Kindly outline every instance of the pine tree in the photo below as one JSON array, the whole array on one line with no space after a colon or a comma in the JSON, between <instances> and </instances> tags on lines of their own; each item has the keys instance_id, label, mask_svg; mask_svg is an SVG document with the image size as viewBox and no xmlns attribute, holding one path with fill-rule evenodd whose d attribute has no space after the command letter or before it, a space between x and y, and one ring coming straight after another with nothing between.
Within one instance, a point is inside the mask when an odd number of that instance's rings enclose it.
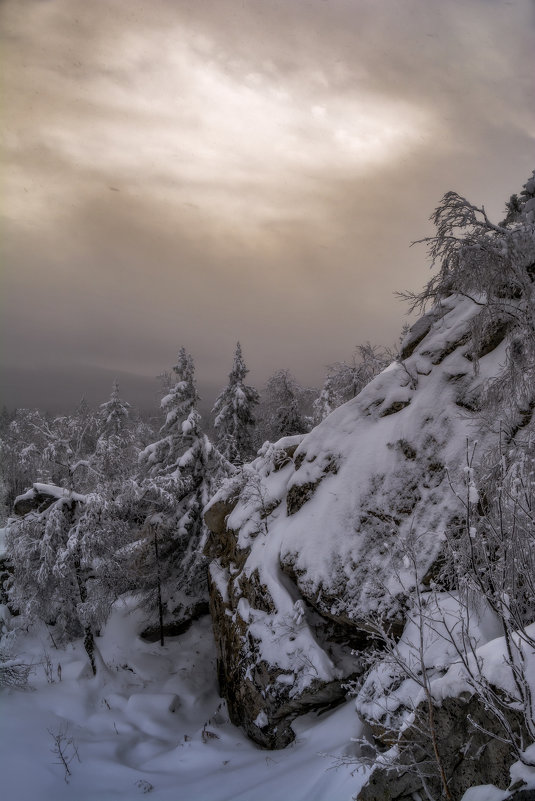
<instances>
[{"instance_id":1,"label":"pine tree","mask_svg":"<svg viewBox=\"0 0 535 801\"><path fill-rule=\"evenodd\" d=\"M134 467L134 457L135 451L133 433L130 424L130 405L120 397L118 382L114 380L110 399L101 405L97 424L98 432L94 461L95 468L100 476L100 483L108 485L108 489L116 489Z\"/></svg>"},{"instance_id":2,"label":"pine tree","mask_svg":"<svg viewBox=\"0 0 535 801\"><path fill-rule=\"evenodd\" d=\"M329 372L326 377L322 390L313 405L313 415L314 423L318 424L324 419L339 405L333 373Z\"/></svg>"},{"instance_id":3,"label":"pine tree","mask_svg":"<svg viewBox=\"0 0 535 801\"><path fill-rule=\"evenodd\" d=\"M201 417L196 407L199 398L194 377L194 365L192 357L182 347L174 372L178 380L161 402L166 418L160 432L161 438L140 453L140 471L139 492L144 521L141 536L132 552L140 575L140 592L149 605L158 608L160 628L160 639L163 645L164 619L169 622L193 610L207 600L206 563L202 552L206 531L202 513L204 507L215 491L220 480L232 471L232 467L212 444L201 428Z\"/></svg>"},{"instance_id":4,"label":"pine tree","mask_svg":"<svg viewBox=\"0 0 535 801\"><path fill-rule=\"evenodd\" d=\"M259 395L255 388L244 384L245 376L249 372L243 359L240 343L237 342L232 370L229 375L229 383L216 399L212 412L215 416L214 424L217 434L217 446L219 450L228 461L234 464L241 464L253 455L253 451L251 431L255 423L253 412L253 407L259 403Z\"/></svg>"}]
</instances>

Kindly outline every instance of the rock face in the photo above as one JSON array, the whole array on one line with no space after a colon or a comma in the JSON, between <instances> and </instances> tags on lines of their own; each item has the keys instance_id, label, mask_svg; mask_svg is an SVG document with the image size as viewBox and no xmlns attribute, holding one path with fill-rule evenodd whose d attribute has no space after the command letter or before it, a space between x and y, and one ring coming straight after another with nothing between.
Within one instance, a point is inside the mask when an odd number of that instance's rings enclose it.
<instances>
[{"instance_id":1,"label":"rock face","mask_svg":"<svg viewBox=\"0 0 535 801\"><path fill-rule=\"evenodd\" d=\"M510 783L509 768L514 761L509 745L476 731L468 722L468 716L477 723L498 736L504 731L485 711L480 701L472 695L458 698L446 698L435 709L435 717L438 745L448 779L448 785L453 798L460 799L467 789L484 781L505 790ZM421 761L427 787L433 798L442 798L442 787L434 766L429 764L431 750L429 741L423 742L420 734L409 727L401 737L399 747L403 748L404 744L410 743L410 755L400 761L410 770L395 772L376 768L357 797L357 801L413 801L419 792L425 798L424 784L414 767ZM521 726L521 716L510 710L509 715L512 726ZM416 714L426 716L425 703L421 704ZM436 775L425 775L430 772Z\"/></svg>"},{"instance_id":2,"label":"rock face","mask_svg":"<svg viewBox=\"0 0 535 801\"><path fill-rule=\"evenodd\" d=\"M256 742L270 748L282 747L292 739L291 720L313 704L334 703L344 695L343 682L360 671L359 661L350 650L365 647L370 621L379 614L401 633L407 600L414 587L416 573L424 583L431 581L441 556L445 532L458 524L461 506L451 486L464 487L467 443L479 438L476 427L478 399L487 378L497 374L505 358L505 330L492 333L492 343L481 350L477 371L472 350L471 326L481 307L465 297L452 296L417 323L402 345L403 360L394 362L354 399L338 409L309 434L265 445L257 459L224 485L207 508L204 519L212 532L205 549L210 558L210 601L219 653L219 680L234 722L241 724ZM406 543L415 529L420 532L415 566L406 562Z\"/></svg>"},{"instance_id":3,"label":"rock face","mask_svg":"<svg viewBox=\"0 0 535 801\"><path fill-rule=\"evenodd\" d=\"M507 660L507 645L504 637L493 637L492 615L480 612L480 625L473 628L474 640L484 640L468 660L471 677L463 664L442 652L443 660L438 657L445 641L434 623L430 632L437 636L429 637L429 631L424 634L430 693L433 704L433 715L438 749L452 798L460 799L468 788L482 783L495 785L504 791L510 784L509 770L516 758L506 735L507 726L519 735L519 742L529 743L530 739L524 717L516 704L510 702L515 692L514 674ZM419 794L425 798L424 780L433 798L442 797L442 786L434 757L428 722L429 708L427 699L414 683L407 679L401 685L391 669L381 662L368 676L357 698L357 708L370 727L376 739L385 742L389 719L404 712L408 723L397 740L393 763L399 767L395 772L384 767L389 761L387 750L381 763L376 763L367 782L357 797L357 801L410 801ZM519 659L526 660L532 652L531 646L517 638ZM440 661L452 663L447 670L430 666ZM528 640L535 634L535 624L525 629ZM406 659L403 642L405 635L400 640L398 653ZM483 701L477 686L487 687L488 691Z\"/></svg>"},{"instance_id":4,"label":"rock face","mask_svg":"<svg viewBox=\"0 0 535 801\"><path fill-rule=\"evenodd\" d=\"M277 549L267 546L262 569L248 566L252 544L258 537L267 545L271 522L277 510L286 512L276 494L280 485L294 469L292 455L301 437L285 439L267 448L261 461L266 468L265 482L259 481L259 472L249 468L231 484L226 499L216 498L205 514L205 520L213 533L205 549L213 559L210 568L210 605L218 650L218 671L221 690L227 702L231 719L243 727L254 741L267 748L283 748L295 738L290 723L296 716L309 710L335 705L345 698L342 681L358 673L358 664L351 654L351 647L360 645L356 633L323 618L300 595L291 580L281 571ZM248 519L243 521L243 537L234 529L233 516L244 511L239 504L246 502Z\"/></svg>"},{"instance_id":5,"label":"rock face","mask_svg":"<svg viewBox=\"0 0 535 801\"><path fill-rule=\"evenodd\" d=\"M13 511L16 516L22 517L31 512L41 513L47 509L61 497L68 497L77 502L85 502L85 496L67 490L53 485L39 483L35 483L30 489L15 499Z\"/></svg>"}]
</instances>

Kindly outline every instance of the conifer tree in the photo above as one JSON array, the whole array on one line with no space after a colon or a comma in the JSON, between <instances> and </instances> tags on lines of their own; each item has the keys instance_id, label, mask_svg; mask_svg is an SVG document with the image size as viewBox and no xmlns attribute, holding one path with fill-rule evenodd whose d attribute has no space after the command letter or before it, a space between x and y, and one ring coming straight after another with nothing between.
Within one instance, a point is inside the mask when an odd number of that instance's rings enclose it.
<instances>
[{"instance_id":1,"label":"conifer tree","mask_svg":"<svg viewBox=\"0 0 535 801\"><path fill-rule=\"evenodd\" d=\"M111 486L116 489L121 482L134 467L134 450L133 434L130 424L130 405L120 397L118 383L115 379L109 400L101 404L98 420L98 437L96 445L94 462L102 484Z\"/></svg>"},{"instance_id":2,"label":"conifer tree","mask_svg":"<svg viewBox=\"0 0 535 801\"><path fill-rule=\"evenodd\" d=\"M259 403L259 396L257 390L243 382L248 371L243 358L240 343L237 342L232 370L229 375L229 383L216 400L212 411L215 416L214 424L217 434L217 446L219 450L228 461L234 464L241 464L253 455L252 437L251 432L255 422L253 414L253 407Z\"/></svg>"},{"instance_id":3,"label":"conifer tree","mask_svg":"<svg viewBox=\"0 0 535 801\"><path fill-rule=\"evenodd\" d=\"M114 436L119 436L123 434L128 422L130 411L130 404L120 398L118 382L116 378L113 383L111 395L109 400L101 404L100 409L100 435Z\"/></svg>"},{"instance_id":4,"label":"conifer tree","mask_svg":"<svg viewBox=\"0 0 535 801\"><path fill-rule=\"evenodd\" d=\"M313 405L313 419L316 426L324 419L338 406L338 398L333 374L329 372L326 377L322 390Z\"/></svg>"},{"instance_id":5,"label":"conifer tree","mask_svg":"<svg viewBox=\"0 0 535 801\"><path fill-rule=\"evenodd\" d=\"M196 407L199 399L194 378L194 365L192 357L182 347L174 371L177 381L161 402L166 418L160 432L161 438L140 453L140 501L143 511L144 523L141 537L132 551L142 579L139 587L142 595L149 605L158 609L161 643L163 644L164 620L171 621L190 612L207 600L206 563L202 552L206 531L202 515L203 509L215 491L220 480L234 469L212 444L201 428L201 417Z\"/></svg>"}]
</instances>

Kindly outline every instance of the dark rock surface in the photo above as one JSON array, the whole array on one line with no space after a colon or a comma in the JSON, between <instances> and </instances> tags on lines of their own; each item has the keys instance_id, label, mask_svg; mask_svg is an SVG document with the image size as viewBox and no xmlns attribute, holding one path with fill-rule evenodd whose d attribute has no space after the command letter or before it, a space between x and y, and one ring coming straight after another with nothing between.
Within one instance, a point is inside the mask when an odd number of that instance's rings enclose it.
<instances>
[{"instance_id":1,"label":"dark rock surface","mask_svg":"<svg viewBox=\"0 0 535 801\"><path fill-rule=\"evenodd\" d=\"M516 759L509 745L486 735L470 724L468 718L501 738L503 730L496 720L486 712L480 700L473 695L469 697L445 698L434 710L438 748L447 778L450 791L454 799L460 799L468 788L484 783L494 785L505 790L510 784L509 769ZM357 797L357 801L413 801L414 793L419 793L426 798L423 782L416 769L417 764L422 763L422 771L433 773L424 779L434 799L442 798L442 789L430 738L425 738L413 728L409 727L399 740L401 750L410 743L410 748L405 757L400 759L400 772L396 774L377 766ZM519 713L509 709L508 718L514 727L522 727L522 719ZM416 711L416 720L421 719L425 728L426 703L422 702ZM403 773L403 764L409 766L407 772Z\"/></svg>"}]
</instances>

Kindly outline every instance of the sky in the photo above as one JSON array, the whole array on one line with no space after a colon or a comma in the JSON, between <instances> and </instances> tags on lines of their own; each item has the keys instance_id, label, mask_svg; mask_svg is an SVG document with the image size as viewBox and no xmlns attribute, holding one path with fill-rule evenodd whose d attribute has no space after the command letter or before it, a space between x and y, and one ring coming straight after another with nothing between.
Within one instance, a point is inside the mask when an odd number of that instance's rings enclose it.
<instances>
[{"instance_id":1,"label":"sky","mask_svg":"<svg viewBox=\"0 0 535 801\"><path fill-rule=\"evenodd\" d=\"M154 377L174 364L181 345L194 355L201 390L209 396L225 383L239 338L253 383L260 386L275 369L287 368L304 384L321 385L328 363L350 359L358 343L395 344L407 311L393 292L421 288L431 275L424 247L409 244L433 232L427 219L446 191L453 189L484 206L497 221L510 194L519 190L535 166L535 6L531 0L142 0L4 0L0 6L0 56L2 64L1 291L3 399L11 404L53 406L84 394L92 400L119 374L139 402L154 393Z\"/></svg>"}]
</instances>

